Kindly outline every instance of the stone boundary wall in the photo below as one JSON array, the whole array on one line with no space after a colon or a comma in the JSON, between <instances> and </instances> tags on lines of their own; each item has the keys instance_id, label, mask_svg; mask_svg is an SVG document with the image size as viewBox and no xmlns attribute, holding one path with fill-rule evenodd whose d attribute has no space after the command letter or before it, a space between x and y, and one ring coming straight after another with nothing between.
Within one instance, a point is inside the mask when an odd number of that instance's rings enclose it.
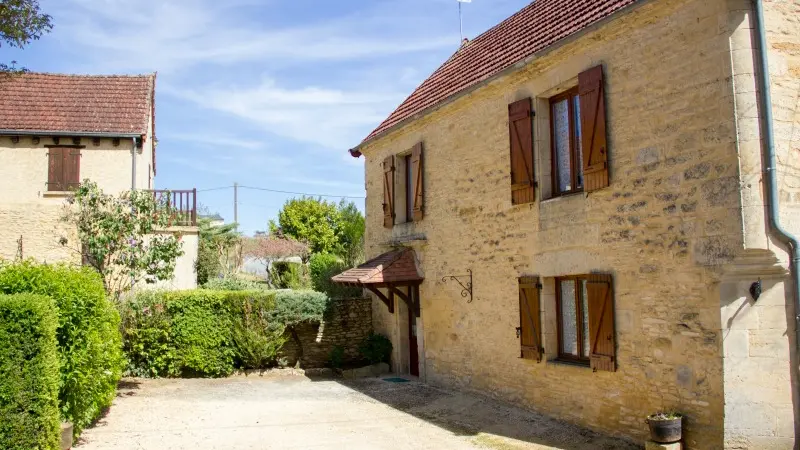
<instances>
[{"instance_id":1,"label":"stone boundary wall","mask_svg":"<svg viewBox=\"0 0 800 450\"><path fill-rule=\"evenodd\" d=\"M338 346L343 347L345 356L344 363L360 360L358 348L361 344L373 330L372 323L372 302L370 298L344 299L334 301L328 318L321 324L305 324L300 326L297 332L303 347L303 356L300 362L302 368L316 368L329 366L331 351ZM288 340L281 352L291 365L296 365L300 351L291 336L287 331Z\"/></svg>"}]
</instances>

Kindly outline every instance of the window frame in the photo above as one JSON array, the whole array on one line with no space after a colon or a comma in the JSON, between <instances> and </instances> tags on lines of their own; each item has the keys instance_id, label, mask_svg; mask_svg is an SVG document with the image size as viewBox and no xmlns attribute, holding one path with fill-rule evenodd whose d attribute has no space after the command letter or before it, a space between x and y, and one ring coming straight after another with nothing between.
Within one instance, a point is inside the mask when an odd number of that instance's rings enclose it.
<instances>
[{"instance_id":1,"label":"window frame","mask_svg":"<svg viewBox=\"0 0 800 450\"><path fill-rule=\"evenodd\" d=\"M567 90L548 99L550 116L550 141L552 184L552 190L551 197L558 197L583 192L585 183L583 179L579 188L578 185L578 173L580 170L582 176L583 167L577 167L579 163L578 151L582 151L577 132L577 128L576 119L580 121L580 117L576 117L575 110L575 98L580 103L579 87L576 86ZM556 148L556 139L554 105L564 100L567 100L568 108L569 132L570 173L572 190L562 192L559 188L559 177L558 160Z\"/></svg>"},{"instance_id":2,"label":"window frame","mask_svg":"<svg viewBox=\"0 0 800 450\"><path fill-rule=\"evenodd\" d=\"M570 276L555 277L556 304L557 346L557 360L588 366L590 365L591 344L591 336L588 336L589 340L589 348L585 350L584 345L587 338L584 334L584 328L578 319L582 321L584 317L583 304L583 290L581 284L582 281L588 283L588 275L574 275ZM564 326L562 322L562 297L561 282L571 280L575 282L575 302L577 337L578 356L563 352L563 336ZM586 310L587 316L586 330L588 331L590 327L588 313ZM589 306L589 298L586 299L587 309Z\"/></svg>"}]
</instances>

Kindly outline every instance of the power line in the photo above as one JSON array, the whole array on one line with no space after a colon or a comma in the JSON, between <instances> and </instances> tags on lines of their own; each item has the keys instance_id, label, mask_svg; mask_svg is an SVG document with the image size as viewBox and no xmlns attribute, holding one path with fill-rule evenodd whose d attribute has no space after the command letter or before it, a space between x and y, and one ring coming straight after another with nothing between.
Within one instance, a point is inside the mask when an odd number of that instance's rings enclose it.
<instances>
[{"instance_id":1,"label":"power line","mask_svg":"<svg viewBox=\"0 0 800 450\"><path fill-rule=\"evenodd\" d=\"M197 192L205 192L221 190L230 189L234 187L232 186L225 186L221 187L212 188L204 189L198 189Z\"/></svg>"},{"instance_id":2,"label":"power line","mask_svg":"<svg viewBox=\"0 0 800 450\"><path fill-rule=\"evenodd\" d=\"M367 197L361 196L355 196L341 195L327 194L309 193L289 191L278 190L266 188L248 186L238 185L238 188L278 193L294 195L301 195L313 197L347 198L348 199L364 199ZM228 186L204 189L198 189L197 192L205 192L229 189L233 189L234 185Z\"/></svg>"},{"instance_id":3,"label":"power line","mask_svg":"<svg viewBox=\"0 0 800 450\"><path fill-rule=\"evenodd\" d=\"M360 199L364 199L367 197L361 196L333 195L331 194L320 194L297 192L287 191L247 186L239 185L239 188L270 192L287 194L296 195L301 195L313 197L328 197L337 198Z\"/></svg>"}]
</instances>

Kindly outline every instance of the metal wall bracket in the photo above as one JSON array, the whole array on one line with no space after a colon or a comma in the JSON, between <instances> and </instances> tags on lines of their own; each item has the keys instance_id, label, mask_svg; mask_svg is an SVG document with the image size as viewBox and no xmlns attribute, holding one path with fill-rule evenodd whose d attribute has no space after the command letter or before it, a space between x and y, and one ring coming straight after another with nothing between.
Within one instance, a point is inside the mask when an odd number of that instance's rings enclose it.
<instances>
[{"instance_id":1,"label":"metal wall bracket","mask_svg":"<svg viewBox=\"0 0 800 450\"><path fill-rule=\"evenodd\" d=\"M442 278L442 282L445 283L449 280L454 280L462 287L461 296L465 298L469 297L468 303L471 303L473 300L473 280L472 271L469 269L467 269L468 275L450 276L445 276Z\"/></svg>"}]
</instances>

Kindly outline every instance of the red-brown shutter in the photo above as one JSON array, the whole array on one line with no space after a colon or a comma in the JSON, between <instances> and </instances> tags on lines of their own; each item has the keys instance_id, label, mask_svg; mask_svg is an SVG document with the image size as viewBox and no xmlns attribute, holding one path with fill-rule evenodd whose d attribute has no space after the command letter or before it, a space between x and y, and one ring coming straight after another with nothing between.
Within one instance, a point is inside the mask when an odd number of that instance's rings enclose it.
<instances>
[{"instance_id":1,"label":"red-brown shutter","mask_svg":"<svg viewBox=\"0 0 800 450\"><path fill-rule=\"evenodd\" d=\"M384 196L383 206L384 216L384 227L391 228L394 226L395 210L394 198L395 170L394 157L393 155L386 158L383 163L383 174Z\"/></svg>"},{"instance_id":2,"label":"red-brown shutter","mask_svg":"<svg viewBox=\"0 0 800 450\"><path fill-rule=\"evenodd\" d=\"M80 183L80 166L81 154L80 149L75 149L72 148L63 150L64 156L64 176L65 190L76 189Z\"/></svg>"},{"instance_id":3,"label":"red-brown shutter","mask_svg":"<svg viewBox=\"0 0 800 450\"><path fill-rule=\"evenodd\" d=\"M514 205L535 202L535 192L533 146L532 101L530 97L508 105L509 115L510 149L511 161L511 183L512 201Z\"/></svg>"},{"instance_id":4,"label":"red-brown shutter","mask_svg":"<svg viewBox=\"0 0 800 450\"><path fill-rule=\"evenodd\" d=\"M412 150L411 159L412 168L413 198L413 220L417 222L422 220L424 216L424 190L423 167L423 148L422 143L417 143Z\"/></svg>"},{"instance_id":5,"label":"red-brown shutter","mask_svg":"<svg viewBox=\"0 0 800 450\"><path fill-rule=\"evenodd\" d=\"M609 186L608 158L603 70L602 66L597 66L579 74L579 86L581 121L584 185L585 192L589 192Z\"/></svg>"},{"instance_id":6,"label":"red-brown shutter","mask_svg":"<svg viewBox=\"0 0 800 450\"><path fill-rule=\"evenodd\" d=\"M611 275L603 274L593 274L588 276L587 282L589 317L590 347L590 360L591 368L596 371L616 371L616 351L614 317L613 285Z\"/></svg>"},{"instance_id":7,"label":"red-brown shutter","mask_svg":"<svg viewBox=\"0 0 800 450\"><path fill-rule=\"evenodd\" d=\"M540 285L536 277L521 277L519 281L520 342L521 350L521 358L534 360L540 362L542 358L543 349L541 343L540 295Z\"/></svg>"},{"instance_id":8,"label":"red-brown shutter","mask_svg":"<svg viewBox=\"0 0 800 450\"><path fill-rule=\"evenodd\" d=\"M65 181L64 178L64 155L65 149L61 148L49 148L48 155L48 174L47 191L61 191L65 190L64 185Z\"/></svg>"}]
</instances>

